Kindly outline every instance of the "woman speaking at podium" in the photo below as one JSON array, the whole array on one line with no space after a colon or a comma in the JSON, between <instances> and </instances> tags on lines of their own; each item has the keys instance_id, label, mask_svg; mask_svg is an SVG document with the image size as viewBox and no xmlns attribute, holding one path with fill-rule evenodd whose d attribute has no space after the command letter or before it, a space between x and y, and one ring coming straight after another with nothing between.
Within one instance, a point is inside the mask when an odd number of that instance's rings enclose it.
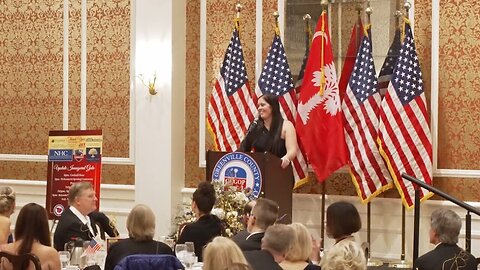
<instances>
[{"instance_id":1,"label":"woman speaking at podium","mask_svg":"<svg viewBox=\"0 0 480 270\"><path fill-rule=\"evenodd\" d=\"M244 139L241 143L238 151L247 152L263 152L267 151L281 158L281 167L286 168L296 156L298 149L298 147L295 128L291 122L283 118L280 111L278 97L272 94L264 94L258 98L258 118L251 123Z\"/></svg>"}]
</instances>

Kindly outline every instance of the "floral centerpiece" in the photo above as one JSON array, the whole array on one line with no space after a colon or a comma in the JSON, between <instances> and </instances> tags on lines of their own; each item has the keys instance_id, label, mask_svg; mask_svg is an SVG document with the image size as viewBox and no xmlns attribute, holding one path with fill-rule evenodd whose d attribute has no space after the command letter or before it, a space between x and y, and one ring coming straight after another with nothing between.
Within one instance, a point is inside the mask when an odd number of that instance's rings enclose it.
<instances>
[{"instance_id":1,"label":"floral centerpiece","mask_svg":"<svg viewBox=\"0 0 480 270\"><path fill-rule=\"evenodd\" d=\"M225 185L219 182L213 182L216 195L216 202L211 212L211 213L215 215L223 222L225 231L225 236L231 237L244 228L241 218L243 214L244 205L249 202L249 190L240 190L237 186L231 185ZM178 228L179 227L187 223L195 222L195 216L191 209L191 202L182 205L182 209L179 215L175 217L175 222Z\"/></svg>"}]
</instances>

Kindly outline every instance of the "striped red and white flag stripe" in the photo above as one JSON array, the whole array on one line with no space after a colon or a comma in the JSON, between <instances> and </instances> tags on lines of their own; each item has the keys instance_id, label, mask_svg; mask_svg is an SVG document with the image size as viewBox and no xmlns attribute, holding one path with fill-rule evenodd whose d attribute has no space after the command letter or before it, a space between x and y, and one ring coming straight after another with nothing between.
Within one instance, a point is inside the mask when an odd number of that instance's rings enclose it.
<instances>
[{"instance_id":1,"label":"striped red and white flag stripe","mask_svg":"<svg viewBox=\"0 0 480 270\"><path fill-rule=\"evenodd\" d=\"M253 119L256 111L255 103L251 94L243 56L243 53L237 29L235 29L225 55L224 60L210 97L207 120L209 129L214 137L215 149L222 151L236 151L244 137L247 127Z\"/></svg>"},{"instance_id":2,"label":"striped red and white flag stripe","mask_svg":"<svg viewBox=\"0 0 480 270\"><path fill-rule=\"evenodd\" d=\"M381 104L378 139L381 152L388 164L389 170L406 207L412 207L414 203L414 187L412 183L401 178L401 173L406 173L428 184L432 185L432 147L430 130L428 124L428 115L420 67L409 22L405 22L405 38L385 97ZM433 194L421 188L421 200L429 198Z\"/></svg>"}]
</instances>

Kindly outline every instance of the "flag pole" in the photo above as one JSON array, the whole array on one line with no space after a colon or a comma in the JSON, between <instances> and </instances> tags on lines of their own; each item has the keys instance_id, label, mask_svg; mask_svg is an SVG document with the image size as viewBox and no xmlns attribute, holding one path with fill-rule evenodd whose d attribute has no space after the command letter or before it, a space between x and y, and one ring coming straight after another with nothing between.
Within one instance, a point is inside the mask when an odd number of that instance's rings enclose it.
<instances>
[{"instance_id":1,"label":"flag pole","mask_svg":"<svg viewBox=\"0 0 480 270\"><path fill-rule=\"evenodd\" d=\"M235 27L237 30L239 38L240 38L240 14L243 7L240 3L235 4L236 16L234 20L235 26Z\"/></svg>"},{"instance_id":2,"label":"flag pole","mask_svg":"<svg viewBox=\"0 0 480 270\"><path fill-rule=\"evenodd\" d=\"M325 45L325 40L322 39L321 54L321 62L320 60L321 65L320 84L319 94L322 96L324 92L324 88L326 83L325 73L324 69L325 63L324 57ZM321 0L322 12L322 17L321 15L322 23L322 27L321 32L322 30L322 35L325 35L325 30L326 32L325 25L325 17L327 16L323 16L323 13L327 13L328 7L328 0Z\"/></svg>"},{"instance_id":3,"label":"flag pole","mask_svg":"<svg viewBox=\"0 0 480 270\"><path fill-rule=\"evenodd\" d=\"M366 7L365 12L367 15L367 27L369 27L371 23L371 15L373 12L373 10L370 5L370 1L368 1L367 4L367 9Z\"/></svg>"},{"instance_id":4,"label":"flag pole","mask_svg":"<svg viewBox=\"0 0 480 270\"><path fill-rule=\"evenodd\" d=\"M279 21L279 13L280 12L277 11L273 12L273 16L275 20L275 34L279 36L280 36Z\"/></svg>"},{"instance_id":5,"label":"flag pole","mask_svg":"<svg viewBox=\"0 0 480 270\"><path fill-rule=\"evenodd\" d=\"M405 12L405 16L408 20L409 18L409 14L410 16L409 12L411 8L412 5L411 4L409 1L405 1L404 6Z\"/></svg>"},{"instance_id":6,"label":"flag pole","mask_svg":"<svg viewBox=\"0 0 480 270\"><path fill-rule=\"evenodd\" d=\"M306 43L306 48L308 48L309 49L311 47L312 37L311 24L310 26L311 20L311 15L307 13L303 17L304 22L305 20L305 25Z\"/></svg>"},{"instance_id":7,"label":"flag pole","mask_svg":"<svg viewBox=\"0 0 480 270\"><path fill-rule=\"evenodd\" d=\"M360 29L360 27L362 23L361 13L362 11L362 6L359 4L358 3L356 7L357 15L357 21L355 25L356 29L356 32L355 45L357 49L360 45L361 40L361 36L360 31L363 31L363 29Z\"/></svg>"},{"instance_id":8,"label":"flag pole","mask_svg":"<svg viewBox=\"0 0 480 270\"><path fill-rule=\"evenodd\" d=\"M396 28L399 29L400 27L400 20L403 14L400 10L396 10L394 14L394 15L396 19Z\"/></svg>"},{"instance_id":9,"label":"flag pole","mask_svg":"<svg viewBox=\"0 0 480 270\"><path fill-rule=\"evenodd\" d=\"M376 267L381 266L383 265L383 261L377 259L373 259L371 256L371 201L368 201L367 206L367 243L368 247L366 257L367 255L367 266ZM371 15L373 12L373 10L370 5L370 1L367 1L367 9L366 7L365 12L367 15L367 22L364 30L368 30L371 26ZM366 31L365 32L365 33L368 37L369 33L370 32ZM371 38L370 35L369 38Z\"/></svg>"},{"instance_id":10,"label":"flag pole","mask_svg":"<svg viewBox=\"0 0 480 270\"><path fill-rule=\"evenodd\" d=\"M402 242L401 253L400 262L393 262L389 264L389 268L390 267L402 269L411 269L413 265L409 262L405 260L405 244L406 240L405 236L406 236L405 222L406 218L405 207L403 203L402 204L402 223L401 227L402 231Z\"/></svg>"},{"instance_id":11,"label":"flag pole","mask_svg":"<svg viewBox=\"0 0 480 270\"><path fill-rule=\"evenodd\" d=\"M326 181L323 181L322 184L321 211L321 234L320 249L322 253L324 249L324 244L325 226L325 203L326 185Z\"/></svg>"}]
</instances>

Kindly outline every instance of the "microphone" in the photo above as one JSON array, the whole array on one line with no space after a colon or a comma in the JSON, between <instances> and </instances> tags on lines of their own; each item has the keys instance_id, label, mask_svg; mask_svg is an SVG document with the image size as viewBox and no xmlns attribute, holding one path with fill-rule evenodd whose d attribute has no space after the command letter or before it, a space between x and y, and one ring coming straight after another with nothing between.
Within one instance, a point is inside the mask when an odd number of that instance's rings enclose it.
<instances>
[{"instance_id":1,"label":"microphone","mask_svg":"<svg viewBox=\"0 0 480 270\"><path fill-rule=\"evenodd\" d=\"M258 119L254 119L254 120L250 125L246 133L245 138L258 126Z\"/></svg>"}]
</instances>

